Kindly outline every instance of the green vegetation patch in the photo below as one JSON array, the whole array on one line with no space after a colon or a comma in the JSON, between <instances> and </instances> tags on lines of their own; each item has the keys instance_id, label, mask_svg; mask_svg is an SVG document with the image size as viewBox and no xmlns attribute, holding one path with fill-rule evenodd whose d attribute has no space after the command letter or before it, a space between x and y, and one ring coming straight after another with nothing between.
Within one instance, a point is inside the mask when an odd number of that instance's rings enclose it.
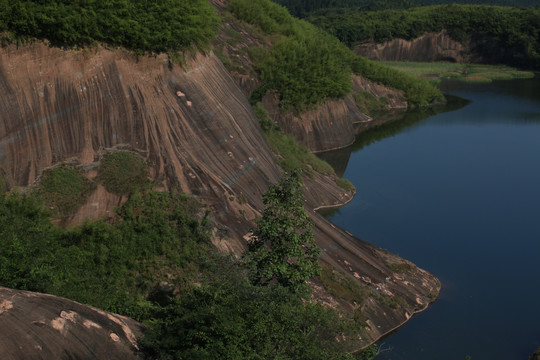
<instances>
[{"instance_id":1,"label":"green vegetation patch","mask_svg":"<svg viewBox=\"0 0 540 360\"><path fill-rule=\"evenodd\" d=\"M534 78L534 72L521 71L511 67L502 65L480 65L467 65L463 78L466 81L475 81L490 82L496 80L509 80L521 78Z\"/></svg>"},{"instance_id":2,"label":"green vegetation patch","mask_svg":"<svg viewBox=\"0 0 540 360\"><path fill-rule=\"evenodd\" d=\"M232 0L227 7L238 19L258 27L267 35L277 34L281 37L268 51L260 53L256 58L256 67L266 90L272 89L278 92L280 96L280 106L286 111L300 112L317 104L326 99L333 99L342 97L352 90L349 59L339 54L349 51L340 44L338 40L332 37L310 24L292 17L286 9L268 0Z\"/></svg>"},{"instance_id":3,"label":"green vegetation patch","mask_svg":"<svg viewBox=\"0 0 540 360\"><path fill-rule=\"evenodd\" d=\"M270 147L278 156L276 160L279 166L285 171L290 172L296 169L302 169L304 173L310 175L314 171L327 175L335 174L333 168L326 162L318 158L305 147L298 144L294 138L280 130L271 130L266 132L265 133L265 137Z\"/></svg>"},{"instance_id":4,"label":"green vegetation patch","mask_svg":"<svg viewBox=\"0 0 540 360\"><path fill-rule=\"evenodd\" d=\"M354 93L354 98L358 107L363 113L368 115L373 116L385 110L388 103L388 98L386 97L377 98L369 92L365 91L361 91L355 94Z\"/></svg>"},{"instance_id":5,"label":"green vegetation patch","mask_svg":"<svg viewBox=\"0 0 540 360\"><path fill-rule=\"evenodd\" d=\"M420 62L398 61L390 61L388 62L383 62L383 64L413 76L431 78L435 77L444 78L453 78L466 81L489 82L496 80L508 80L520 78L534 78L534 72L518 70L512 67L503 65L486 65L443 62Z\"/></svg>"},{"instance_id":6,"label":"green vegetation patch","mask_svg":"<svg viewBox=\"0 0 540 360\"><path fill-rule=\"evenodd\" d=\"M386 296L381 295L377 296L377 301L380 301L386 305L393 309L404 308L408 306L407 302L403 297L394 295L392 296Z\"/></svg>"},{"instance_id":7,"label":"green vegetation patch","mask_svg":"<svg viewBox=\"0 0 540 360\"><path fill-rule=\"evenodd\" d=\"M43 292L60 296L132 317L139 320L145 317L150 306L148 299L151 292L159 282L165 280L179 287L185 286L196 273L196 265L210 249L204 218L196 217L200 206L183 194L148 191L134 194L118 211L118 219L113 224L102 221L89 222L72 229L64 229L51 224L48 213L34 197L15 194L0 194L0 236L2 243L0 250L0 285L12 288Z\"/></svg>"},{"instance_id":8,"label":"green vegetation patch","mask_svg":"<svg viewBox=\"0 0 540 360\"><path fill-rule=\"evenodd\" d=\"M254 105L255 114L258 118L264 133L265 138L272 151L278 155L276 161L281 168L287 172L291 173L297 170L301 170L308 175L312 175L312 170L325 175L330 175L335 174L334 170L328 163L314 155L304 146L299 145L293 137L284 133L277 124L271 121L265 109L258 105Z\"/></svg>"},{"instance_id":9,"label":"green vegetation patch","mask_svg":"<svg viewBox=\"0 0 540 360\"><path fill-rule=\"evenodd\" d=\"M494 49L504 49L506 50L483 54L491 58L495 56L505 64L523 67L540 67L540 37L537 32L540 27L540 8L536 7L523 8L513 7L469 5L451 4L419 7L415 7L405 10L390 9L378 11L364 11L352 9L342 12L329 13L324 16L315 16L308 18L309 21L339 38L343 42L349 46L366 41L373 40L378 43L382 43L397 38L409 40L417 38L425 33L438 32L446 30L453 39L460 42L470 39L471 35L482 36L492 44L488 46Z\"/></svg>"},{"instance_id":10,"label":"green vegetation patch","mask_svg":"<svg viewBox=\"0 0 540 360\"><path fill-rule=\"evenodd\" d=\"M124 195L133 193L137 189L149 183L147 165L145 160L139 156L131 152L125 151L120 151L107 154L101 159L98 178L109 192L119 195Z\"/></svg>"},{"instance_id":11,"label":"green vegetation patch","mask_svg":"<svg viewBox=\"0 0 540 360\"><path fill-rule=\"evenodd\" d=\"M41 1L5 0L0 2L0 31L11 32L18 39L36 38L49 40L53 45L70 47L90 45L96 42L103 42L116 46L122 46L140 53L149 52L153 53L182 51L191 47L206 48L210 45L210 41L215 38L219 23L216 11L206 0L140 0L136 1L126 0L89 0L75 1L69 0Z\"/></svg>"},{"instance_id":12,"label":"green vegetation patch","mask_svg":"<svg viewBox=\"0 0 540 360\"><path fill-rule=\"evenodd\" d=\"M210 284L192 288L181 299L176 299L168 306L155 313L143 340L144 349L151 359L243 359L340 360L373 359L349 353L360 347L358 339L358 327L335 311L313 302L305 302L283 287L274 285L262 286L255 286L246 281L236 268L230 269L221 276L213 280Z\"/></svg>"},{"instance_id":13,"label":"green vegetation patch","mask_svg":"<svg viewBox=\"0 0 540 360\"><path fill-rule=\"evenodd\" d=\"M404 91L411 108L418 107L427 107L431 102L442 99L443 96L440 90L426 80L417 78L411 75L402 72L384 65L378 62L357 56L353 59L352 68L354 72L374 82L385 84L387 86Z\"/></svg>"},{"instance_id":14,"label":"green vegetation patch","mask_svg":"<svg viewBox=\"0 0 540 360\"><path fill-rule=\"evenodd\" d=\"M399 274L412 272L415 268L412 264L406 263L389 263L388 262L387 267L394 272Z\"/></svg>"},{"instance_id":15,"label":"green vegetation patch","mask_svg":"<svg viewBox=\"0 0 540 360\"><path fill-rule=\"evenodd\" d=\"M358 282L349 276L343 274L329 265L323 265L320 277L319 278L323 286L335 297L346 301L350 303L356 303L360 305L367 299L370 294L370 290L358 284Z\"/></svg>"},{"instance_id":16,"label":"green vegetation patch","mask_svg":"<svg viewBox=\"0 0 540 360\"><path fill-rule=\"evenodd\" d=\"M148 358L227 359L319 359L352 360L360 358L349 353L358 348L358 326L346 316L303 298L288 288L275 285L257 286L250 283L243 264L230 257L217 254L209 239L207 215L193 199L177 192L148 191L134 193L117 212L117 218L111 222L99 221L89 222L72 229L59 228L51 223L48 212L34 196L14 193L0 195L0 286L52 294L144 321L148 328L141 343Z\"/></svg>"},{"instance_id":17,"label":"green vegetation patch","mask_svg":"<svg viewBox=\"0 0 540 360\"><path fill-rule=\"evenodd\" d=\"M237 18L257 27L271 39L279 38L270 49L253 52L252 59L263 84L252 94L253 105L260 100L267 90L274 90L280 95L280 105L283 110L298 113L313 107L325 100L342 98L352 90L351 72L391 87L405 91L411 105L423 105L443 96L434 86L413 77L402 74L377 63L371 62L357 56L336 38L304 21L293 18L286 9L268 0L231 0L227 8Z\"/></svg>"},{"instance_id":18,"label":"green vegetation patch","mask_svg":"<svg viewBox=\"0 0 540 360\"><path fill-rule=\"evenodd\" d=\"M347 179L343 178L336 178L335 183L343 189L347 191L355 191L356 189L354 185Z\"/></svg>"},{"instance_id":19,"label":"green vegetation patch","mask_svg":"<svg viewBox=\"0 0 540 360\"><path fill-rule=\"evenodd\" d=\"M37 194L56 215L65 216L74 213L79 207L85 203L88 197L95 189L96 185L84 176L81 171L73 167L62 164L53 168L45 170L42 174L37 190Z\"/></svg>"}]
</instances>

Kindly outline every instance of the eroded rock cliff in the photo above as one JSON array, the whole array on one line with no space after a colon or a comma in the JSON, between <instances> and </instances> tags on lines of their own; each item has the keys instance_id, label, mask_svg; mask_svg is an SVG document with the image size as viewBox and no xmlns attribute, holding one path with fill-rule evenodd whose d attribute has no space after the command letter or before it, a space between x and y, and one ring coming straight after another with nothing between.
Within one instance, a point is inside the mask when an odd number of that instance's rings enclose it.
<instances>
[{"instance_id":1,"label":"eroded rock cliff","mask_svg":"<svg viewBox=\"0 0 540 360\"><path fill-rule=\"evenodd\" d=\"M439 33L428 33L410 41L402 39L394 39L381 44L368 42L366 43L357 44L354 49L357 54L373 59L384 61L398 61L403 60L423 62L443 61L460 62L464 62L469 61L467 48L462 44L454 40L444 31Z\"/></svg>"},{"instance_id":2,"label":"eroded rock cliff","mask_svg":"<svg viewBox=\"0 0 540 360\"><path fill-rule=\"evenodd\" d=\"M355 53L371 59L386 61L415 61L422 62L445 61L464 63L503 64L511 64L516 66L529 67L526 57L518 46L514 47L503 45L500 39L490 35L472 34L461 41L455 41L445 30L438 33L426 33L413 40L395 39L382 43L365 42L357 44L354 48Z\"/></svg>"},{"instance_id":3,"label":"eroded rock cliff","mask_svg":"<svg viewBox=\"0 0 540 360\"><path fill-rule=\"evenodd\" d=\"M174 64L165 56L137 57L124 51L98 48L77 51L52 48L39 42L21 47L9 46L0 50L0 170L10 186L25 186L31 184L44 168L66 160L92 168L105 148L121 147L136 151L151 161L153 178L161 182L165 188L178 187L184 192L193 194L212 210L216 227L213 243L223 251L241 252L245 246L245 236L262 207L261 195L278 179L280 173L247 98L220 61L213 54L193 56L185 67ZM435 277L400 258L368 244L337 228L312 210L317 207L344 204L354 195L339 188L333 178L315 174L313 178L304 178L307 207L315 222L315 238L323 250L322 262L333 266L366 290L366 297L362 302L342 305L362 310L366 317L366 332L362 335L366 345L405 322L414 313L422 310L435 298L441 285ZM119 200L99 189L77 215L77 220L101 216ZM347 99L336 105L322 105L338 109L344 118L351 117L347 112ZM328 127L333 118L322 111L313 117ZM398 263L407 271L395 272L391 267ZM13 330L0 324L1 333Z\"/></svg>"},{"instance_id":4,"label":"eroded rock cliff","mask_svg":"<svg viewBox=\"0 0 540 360\"><path fill-rule=\"evenodd\" d=\"M0 351L4 360L43 359L142 359L137 342L137 337L141 334L142 326L134 321L125 317L109 313L62 298L44 294L8 289L0 286L0 328L2 335L0 339Z\"/></svg>"}]
</instances>

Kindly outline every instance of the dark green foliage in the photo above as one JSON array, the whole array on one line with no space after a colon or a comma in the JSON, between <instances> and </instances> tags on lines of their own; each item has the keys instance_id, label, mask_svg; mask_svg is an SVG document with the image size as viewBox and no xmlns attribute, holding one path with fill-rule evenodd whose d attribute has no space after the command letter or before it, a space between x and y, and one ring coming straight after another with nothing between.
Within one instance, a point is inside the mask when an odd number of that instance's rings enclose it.
<instances>
[{"instance_id":1,"label":"dark green foliage","mask_svg":"<svg viewBox=\"0 0 540 360\"><path fill-rule=\"evenodd\" d=\"M277 153L276 161L281 168L287 172L293 172L301 169L307 176L312 176L314 170L322 174L331 175L335 173L331 166L323 160L313 154L304 146L299 145L293 137L284 133L275 122L270 119L265 109L258 105L254 105L254 109L255 113L258 118L266 140L269 146L276 155Z\"/></svg>"},{"instance_id":2,"label":"dark green foliage","mask_svg":"<svg viewBox=\"0 0 540 360\"><path fill-rule=\"evenodd\" d=\"M355 191L356 189L354 185L347 179L343 178L336 178L336 180L335 181L338 186L347 191Z\"/></svg>"},{"instance_id":3,"label":"dark green foliage","mask_svg":"<svg viewBox=\"0 0 540 360\"><path fill-rule=\"evenodd\" d=\"M146 299L158 280L163 279L163 270L175 275L174 283L178 286L184 286L194 274L192 268L210 250L203 221L195 217L198 207L194 201L179 193L172 193L148 191L143 193L135 193L119 211L119 220L112 224L101 221L87 223L72 229L63 229L52 225L48 219L48 214L33 197L14 194L0 195L0 285L20 289L50 293L140 319L147 317L150 304Z\"/></svg>"},{"instance_id":4,"label":"dark green foliage","mask_svg":"<svg viewBox=\"0 0 540 360\"><path fill-rule=\"evenodd\" d=\"M167 307L162 309L154 315L154 320L149 323L150 330L146 332L143 344L150 358L163 359L229 359L233 360L250 359L303 359L308 360L325 359L354 359L348 352L355 344L354 335L358 329L353 323L338 315L336 311L327 309L316 303L304 303L299 297L279 285L261 286L251 285L243 275L240 269L229 266L226 273L208 284L193 288L180 299L175 300ZM349 336L348 341L344 341L343 336Z\"/></svg>"},{"instance_id":5,"label":"dark green foliage","mask_svg":"<svg viewBox=\"0 0 540 360\"><path fill-rule=\"evenodd\" d=\"M55 234L53 227L48 218L49 213L45 211L41 203L37 201L35 197L22 195L16 193L7 195L0 192L0 285L24 290L45 291L49 283L48 269L54 259L54 249L56 245Z\"/></svg>"},{"instance_id":6,"label":"dark green foliage","mask_svg":"<svg viewBox=\"0 0 540 360\"><path fill-rule=\"evenodd\" d=\"M305 25L304 36L287 37L277 42L260 64L258 70L263 81L271 88L276 90L280 95L280 106L287 111L302 111L326 99L335 99L343 97L352 90L351 71L346 57L338 56L342 50L338 42L324 33Z\"/></svg>"},{"instance_id":7,"label":"dark green foliage","mask_svg":"<svg viewBox=\"0 0 540 360\"><path fill-rule=\"evenodd\" d=\"M276 282L296 292L300 291L305 285L305 281L321 272L318 263L320 251L314 240L314 236L311 229L312 223L303 205L303 195L301 178L297 171L283 176L278 184L270 186L269 190L263 195L263 202L265 206L262 217L257 221L248 246L248 251L244 254L244 258L250 269L251 280L256 284L268 284Z\"/></svg>"},{"instance_id":8,"label":"dark green foliage","mask_svg":"<svg viewBox=\"0 0 540 360\"><path fill-rule=\"evenodd\" d=\"M308 16L313 14L322 15L333 12L348 12L351 8L366 11L370 11L388 9L405 9L413 7L440 4L450 4L454 3L463 4L490 5L519 6L533 6L538 5L537 0L312 0L308 1L302 0L272 0L275 2L288 8L293 16L302 17Z\"/></svg>"},{"instance_id":9,"label":"dark green foliage","mask_svg":"<svg viewBox=\"0 0 540 360\"><path fill-rule=\"evenodd\" d=\"M412 105L426 104L442 96L434 86L372 62L367 62L353 53L335 38L305 22L291 17L284 8L267 0L231 0L228 9L239 19L257 26L266 33L282 35L269 51L258 51L254 60L256 69L263 83L253 93L250 100L252 105L260 101L268 90L276 91L279 95L281 108L286 111L301 112L329 99L342 98L352 90L351 72L395 88L405 91Z\"/></svg>"},{"instance_id":10,"label":"dark green foliage","mask_svg":"<svg viewBox=\"0 0 540 360\"><path fill-rule=\"evenodd\" d=\"M81 46L93 44L98 41L134 50L140 53L147 52L163 52L184 50L192 46L206 48L215 36L219 21L214 8L205 0L88 0L74 1L68 0L42 1L4 0L0 5L0 30L8 30L20 38L37 38L49 40L53 45L66 46Z\"/></svg>"},{"instance_id":11,"label":"dark green foliage","mask_svg":"<svg viewBox=\"0 0 540 360\"><path fill-rule=\"evenodd\" d=\"M45 203L49 207L58 215L63 216L71 214L80 206L85 203L87 198L96 187L94 183L86 178L80 171L72 167L65 165L61 165L51 169L45 170L41 177L37 191L37 194Z\"/></svg>"},{"instance_id":12,"label":"dark green foliage","mask_svg":"<svg viewBox=\"0 0 540 360\"><path fill-rule=\"evenodd\" d=\"M358 107L363 113L372 116L378 113L381 113L385 109L388 102L388 98L382 98L378 99L373 95L369 92L365 91L360 91L354 95L355 100Z\"/></svg>"},{"instance_id":13,"label":"dark green foliage","mask_svg":"<svg viewBox=\"0 0 540 360\"><path fill-rule=\"evenodd\" d=\"M321 102L326 99L340 98L352 90L349 59L339 55L347 50L336 39L307 23L293 18L286 9L268 0L232 0L227 8L239 19L257 26L266 34L279 34L283 37L266 53L259 52L256 61L256 68L264 84L252 93L252 104L260 100L267 90L275 90L280 94L281 106L285 111L293 111L300 112Z\"/></svg>"},{"instance_id":14,"label":"dark green foliage","mask_svg":"<svg viewBox=\"0 0 540 360\"><path fill-rule=\"evenodd\" d=\"M359 285L359 283L349 276L345 275L337 270L330 266L327 265L322 267L322 270L319 279L323 286L335 297L351 303L362 304L367 298L370 292L370 290L364 286Z\"/></svg>"},{"instance_id":15,"label":"dark green foliage","mask_svg":"<svg viewBox=\"0 0 540 360\"><path fill-rule=\"evenodd\" d=\"M413 271L415 269L413 265L408 263L389 263L388 262L387 267L394 272L399 274L404 273L409 273Z\"/></svg>"},{"instance_id":16,"label":"dark green foliage","mask_svg":"<svg viewBox=\"0 0 540 360\"><path fill-rule=\"evenodd\" d=\"M458 5L454 4L413 8L406 10L386 10L369 12L352 10L342 13L333 13L326 16L310 17L309 21L333 34L346 44L351 46L356 43L372 39L377 42L384 42L395 38L412 39L429 32L438 32L444 29L457 41L465 41L470 37L487 36L493 40L497 51L496 58L502 60L507 64L526 67L540 67L540 8L536 7L524 8L515 8L496 6Z\"/></svg>"},{"instance_id":17,"label":"dark green foliage","mask_svg":"<svg viewBox=\"0 0 540 360\"><path fill-rule=\"evenodd\" d=\"M422 107L427 107L432 102L436 100L442 99L442 95L440 91L426 80L419 79L378 63L356 55L353 61L352 68L355 73L375 82L379 82L393 88L405 91L407 99L413 107L417 106Z\"/></svg>"},{"instance_id":18,"label":"dark green foliage","mask_svg":"<svg viewBox=\"0 0 540 360\"><path fill-rule=\"evenodd\" d=\"M120 151L107 154L101 159L98 178L109 192L119 195L129 194L133 193L135 189L144 186L149 182L147 166L145 160L136 154L126 151Z\"/></svg>"}]
</instances>

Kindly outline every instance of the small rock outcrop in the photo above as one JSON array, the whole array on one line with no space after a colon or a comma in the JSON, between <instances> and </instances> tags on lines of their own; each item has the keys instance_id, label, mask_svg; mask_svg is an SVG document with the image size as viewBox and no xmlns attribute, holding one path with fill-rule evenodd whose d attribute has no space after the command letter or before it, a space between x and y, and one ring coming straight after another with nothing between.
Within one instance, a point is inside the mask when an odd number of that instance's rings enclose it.
<instances>
[{"instance_id":1,"label":"small rock outcrop","mask_svg":"<svg viewBox=\"0 0 540 360\"><path fill-rule=\"evenodd\" d=\"M379 44L370 42L366 43L357 44L354 49L356 53L371 59L386 61L400 61L402 60L424 62L444 61L457 62L465 62L469 60L467 47L451 38L445 31L438 33L428 33L410 41L402 39L395 39Z\"/></svg>"},{"instance_id":2,"label":"small rock outcrop","mask_svg":"<svg viewBox=\"0 0 540 360\"><path fill-rule=\"evenodd\" d=\"M0 342L0 351L2 360L43 359L82 359L95 360L106 359L117 360L143 359L137 340L143 329L142 325L132 320L119 315L109 313L62 298L44 294L9 289L0 287Z\"/></svg>"}]
</instances>

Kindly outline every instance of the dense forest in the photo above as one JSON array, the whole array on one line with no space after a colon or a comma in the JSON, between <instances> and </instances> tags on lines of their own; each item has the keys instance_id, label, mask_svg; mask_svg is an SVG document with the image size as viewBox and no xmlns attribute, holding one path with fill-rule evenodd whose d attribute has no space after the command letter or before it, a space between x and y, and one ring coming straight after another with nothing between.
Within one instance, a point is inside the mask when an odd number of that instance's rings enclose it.
<instances>
[{"instance_id":1,"label":"dense forest","mask_svg":"<svg viewBox=\"0 0 540 360\"><path fill-rule=\"evenodd\" d=\"M257 48L251 53L263 84L253 92L252 99L254 105L269 90L273 90L280 94L281 106L285 111L294 111L299 112L319 103L325 99L341 98L352 90L351 72L380 83L404 91L412 106L423 106L442 97L440 91L427 82L402 73L356 55L334 37L306 22L296 19L289 14L286 9L268 0L231 0L228 8L238 19L257 26L265 35L281 35L278 41L268 50Z\"/></svg>"},{"instance_id":2,"label":"dense forest","mask_svg":"<svg viewBox=\"0 0 540 360\"><path fill-rule=\"evenodd\" d=\"M495 6L463 5L452 4L412 8L407 10L355 11L310 17L309 21L334 35L349 46L362 41L373 40L377 42L384 42L395 38L412 39L429 32L441 32L444 28L456 41L466 41L472 37L483 36L496 44L498 49L507 49L509 54L506 64L536 68L540 67L540 8L518 8Z\"/></svg>"},{"instance_id":3,"label":"dense forest","mask_svg":"<svg viewBox=\"0 0 540 360\"><path fill-rule=\"evenodd\" d=\"M518 7L528 7L540 5L536 0L312 0L308 1L302 0L272 0L286 7L295 16L302 18L313 14L321 15L330 12L353 8L358 10L367 11L372 11L388 9L404 9L421 6L444 4L462 4L485 5L515 6Z\"/></svg>"},{"instance_id":4,"label":"dense forest","mask_svg":"<svg viewBox=\"0 0 540 360\"><path fill-rule=\"evenodd\" d=\"M219 25L219 19L214 8L205 0L180 1L172 0L153 1L149 0L132 1L126 0L82 0L78 1L64 0L44 1L0 0L0 32L8 32L2 36L2 43L16 40L20 41L30 38L46 39L56 46L81 46L93 44L97 41L127 48L139 52L173 52L191 47L207 48L214 37Z\"/></svg>"},{"instance_id":5,"label":"dense forest","mask_svg":"<svg viewBox=\"0 0 540 360\"><path fill-rule=\"evenodd\" d=\"M205 0L182 1L170 0L157 1L99 0L16 1L0 0L0 28L2 43L21 42L35 38L47 40L54 46L71 47L82 47L100 42L115 46L121 46L141 54L167 52L173 55L192 48L207 49L215 37L220 22L214 8ZM351 65L357 59L334 38L308 23L293 18L286 9L269 1L231 0L227 8L240 19L259 26L265 34L279 34L283 36L270 50L257 57L257 68L266 90L270 89L280 93L282 108L287 111L301 111L326 99L341 98L351 90L352 85L350 77L351 69L363 74L358 66ZM387 83L408 93L413 106L419 102L414 99L422 98L422 102L430 102L441 94L425 85L412 85L416 80L411 78L405 88L399 87L405 82ZM421 94L417 93L422 89L427 90Z\"/></svg>"},{"instance_id":6,"label":"dense forest","mask_svg":"<svg viewBox=\"0 0 540 360\"><path fill-rule=\"evenodd\" d=\"M242 262L217 253L209 239L208 212L193 198L175 191L155 191L147 176L146 166L142 158L123 150L107 155L102 160L97 178L88 181L80 169L63 165L47 170L34 189L23 194L15 192L5 193L0 179L0 286L53 294L131 317L146 324L148 328L142 341L146 355L152 359L255 359L273 358L294 359L368 359L373 355L373 348L353 356L350 351L359 347L354 341L336 342L335 338L361 333L361 325L348 316L309 301L309 290L304 282L321 271L316 262L320 252L313 240L310 221L303 206L302 183L298 174L283 177L280 183L271 187L263 199L267 207L254 231L274 252L268 252L255 241ZM70 229L54 225L49 217L64 214L75 203L82 204L98 182L110 191L128 196L127 202L118 209L113 219L92 221ZM311 247L307 261L296 264L295 259L304 251L306 243ZM302 221L301 232L285 225L294 220ZM295 243L296 249L282 242L282 236ZM264 259L270 254L283 254L282 258Z\"/></svg>"}]
</instances>

